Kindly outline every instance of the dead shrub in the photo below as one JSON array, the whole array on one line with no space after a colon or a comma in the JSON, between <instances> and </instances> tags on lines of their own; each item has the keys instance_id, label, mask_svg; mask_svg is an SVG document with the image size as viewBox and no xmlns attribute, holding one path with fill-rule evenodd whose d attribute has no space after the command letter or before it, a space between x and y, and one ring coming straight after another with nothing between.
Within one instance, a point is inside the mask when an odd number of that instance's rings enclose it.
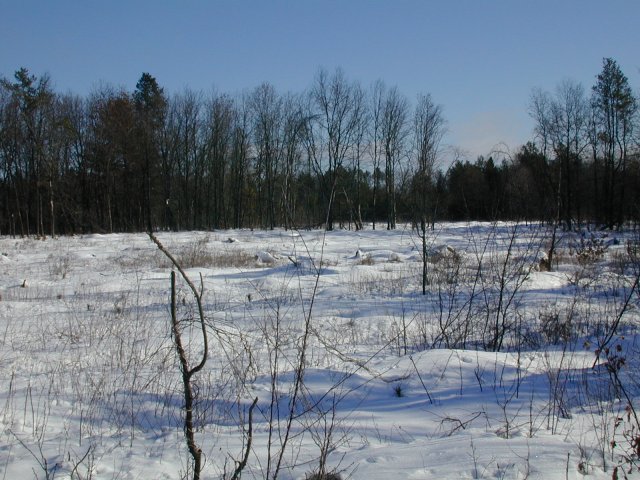
<instances>
[{"instance_id":1,"label":"dead shrub","mask_svg":"<svg viewBox=\"0 0 640 480\"><path fill-rule=\"evenodd\" d=\"M69 254L62 254L58 255L54 254L50 254L47 259L48 266L49 268L49 272L52 277L58 277L62 279L65 279L70 269L71 263L71 258Z\"/></svg>"},{"instance_id":2,"label":"dead shrub","mask_svg":"<svg viewBox=\"0 0 640 480\"><path fill-rule=\"evenodd\" d=\"M634 264L636 264L630 254L625 251L618 250L611 253L610 258L610 265L612 270L619 275L624 275L632 268Z\"/></svg>"},{"instance_id":3,"label":"dead shrub","mask_svg":"<svg viewBox=\"0 0 640 480\"><path fill-rule=\"evenodd\" d=\"M210 263L212 267L225 268L249 268L255 266L255 256L243 250L234 250L232 251L223 251L212 254L211 263Z\"/></svg>"},{"instance_id":4,"label":"dead shrub","mask_svg":"<svg viewBox=\"0 0 640 480\"><path fill-rule=\"evenodd\" d=\"M603 238L596 238L593 234L589 237L581 237L579 243L573 246L573 248L577 262L583 266L591 265L601 260L604 256L608 247Z\"/></svg>"},{"instance_id":5,"label":"dead shrub","mask_svg":"<svg viewBox=\"0 0 640 480\"><path fill-rule=\"evenodd\" d=\"M184 268L189 268L208 267L212 265L213 261L213 256L207 246L209 239L208 237L203 237L179 249L176 256L178 258L180 265Z\"/></svg>"},{"instance_id":6,"label":"dead shrub","mask_svg":"<svg viewBox=\"0 0 640 480\"><path fill-rule=\"evenodd\" d=\"M116 264L119 265L122 270L137 270L153 268L169 268L170 264L168 260L162 256L159 252L152 252L140 250L134 254L123 255L115 259Z\"/></svg>"},{"instance_id":7,"label":"dead shrub","mask_svg":"<svg viewBox=\"0 0 640 480\"><path fill-rule=\"evenodd\" d=\"M355 264L359 265L368 266L372 266L375 264L375 260L370 256L368 255L364 255L359 258L359 261Z\"/></svg>"},{"instance_id":8,"label":"dead shrub","mask_svg":"<svg viewBox=\"0 0 640 480\"><path fill-rule=\"evenodd\" d=\"M556 310L540 311L539 317L541 332L547 343L554 344L565 343L572 339L574 334L570 315L566 317Z\"/></svg>"},{"instance_id":9,"label":"dead shrub","mask_svg":"<svg viewBox=\"0 0 640 480\"><path fill-rule=\"evenodd\" d=\"M335 473L314 473L307 476L305 480L341 480L341 476L339 474Z\"/></svg>"},{"instance_id":10,"label":"dead shrub","mask_svg":"<svg viewBox=\"0 0 640 480\"><path fill-rule=\"evenodd\" d=\"M429 262L433 264L435 273L435 279L438 284L453 284L459 281L459 279L462 263L462 256L455 250L448 247L447 248L429 257Z\"/></svg>"}]
</instances>

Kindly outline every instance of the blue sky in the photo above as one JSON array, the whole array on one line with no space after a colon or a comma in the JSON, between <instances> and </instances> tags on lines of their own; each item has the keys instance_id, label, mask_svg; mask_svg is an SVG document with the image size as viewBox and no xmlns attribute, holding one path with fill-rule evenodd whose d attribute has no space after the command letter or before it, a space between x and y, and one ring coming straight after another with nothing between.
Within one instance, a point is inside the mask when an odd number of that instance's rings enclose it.
<instances>
[{"instance_id":1,"label":"blue sky","mask_svg":"<svg viewBox=\"0 0 640 480\"><path fill-rule=\"evenodd\" d=\"M186 88L207 91L214 87L231 95L269 81L280 91L301 92L310 86L319 67L341 67L349 78L368 86L378 78L398 87L412 102L419 93L429 93L443 107L449 130L446 142L466 150L471 158L488 153L494 145L504 141L512 150L531 138L532 123L527 114L528 100L533 86L552 91L564 78L580 81L588 92L599 72L603 56L616 59L637 93L640 82L640 1L636 0L535 0L488 1L476 0L410 0L186 1L0 0L0 75L9 77L22 65L37 75L49 73L57 90L86 95L101 81L132 90L143 71L153 74L169 94Z\"/></svg>"}]
</instances>

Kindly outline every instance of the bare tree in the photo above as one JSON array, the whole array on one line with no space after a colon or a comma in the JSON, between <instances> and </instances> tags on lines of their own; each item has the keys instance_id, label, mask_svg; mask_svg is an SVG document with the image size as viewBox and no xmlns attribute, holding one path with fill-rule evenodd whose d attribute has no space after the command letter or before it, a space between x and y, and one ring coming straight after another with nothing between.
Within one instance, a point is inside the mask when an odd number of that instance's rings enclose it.
<instances>
[{"instance_id":1,"label":"bare tree","mask_svg":"<svg viewBox=\"0 0 640 480\"><path fill-rule=\"evenodd\" d=\"M131 146L135 144L135 115L132 99L127 92L106 86L102 86L90 96L88 103L89 120L86 159L86 171L83 175L86 179L81 192L81 205L84 212L82 220L83 228L105 230L111 232L136 229L140 229L142 225L139 212L143 211L143 189L139 187L139 179L142 175L139 162L135 161Z\"/></svg>"},{"instance_id":2,"label":"bare tree","mask_svg":"<svg viewBox=\"0 0 640 480\"><path fill-rule=\"evenodd\" d=\"M303 138L305 130L306 119L302 99L299 95L287 94L283 100L283 119L282 144L282 183L281 187L282 193L282 209L284 213L284 224L286 228L293 228L293 222L296 209L296 198L294 186L295 176L298 171L301 162Z\"/></svg>"},{"instance_id":3,"label":"bare tree","mask_svg":"<svg viewBox=\"0 0 640 480\"><path fill-rule=\"evenodd\" d=\"M199 150L201 149L202 111L203 102L201 94L186 88L184 91L171 97L168 102L166 119L163 131L163 138L161 150L164 183L165 219L165 227L179 229L194 228L194 218L193 209L198 207L198 200L201 195L198 188L201 184L196 182L195 170L197 167Z\"/></svg>"},{"instance_id":4,"label":"bare tree","mask_svg":"<svg viewBox=\"0 0 640 480\"><path fill-rule=\"evenodd\" d=\"M52 225L58 219L59 226L58 230L62 233L68 233L74 231L79 221L79 215L77 204L79 196L77 191L78 183L75 179L79 174L81 176L86 165L86 146L88 135L88 116L87 101L82 97L71 94L66 94L58 97L56 109L58 110L58 119L56 150L53 154L59 158L59 166L56 190L57 201L55 211L52 201L51 205Z\"/></svg>"},{"instance_id":5,"label":"bare tree","mask_svg":"<svg viewBox=\"0 0 640 480\"><path fill-rule=\"evenodd\" d=\"M253 119L253 133L256 152L256 164L255 168L258 191L258 198L260 209L263 204L267 211L262 214L264 226L271 229L276 227L276 196L279 192L276 183L280 168L280 159L282 148L281 137L283 101L271 84L264 83L254 90L250 98L250 103Z\"/></svg>"},{"instance_id":6,"label":"bare tree","mask_svg":"<svg viewBox=\"0 0 640 480\"><path fill-rule=\"evenodd\" d=\"M345 160L351 152L357 137L359 118L361 111L355 85L348 82L342 70L338 68L331 77L323 68L318 73L311 91L311 99L316 111L312 123L314 127L310 132L314 138L313 144L317 147L309 151L313 154L313 165L316 172L321 178L324 206L327 213L326 229L333 229L334 214L332 208L338 172L343 166Z\"/></svg>"},{"instance_id":7,"label":"bare tree","mask_svg":"<svg viewBox=\"0 0 640 480\"><path fill-rule=\"evenodd\" d=\"M562 222L566 230L572 228L574 209L574 198L577 194L577 178L582 154L587 145L588 110L583 88L580 84L567 80L557 86L555 96L538 89L533 91L530 102L530 114L536 123L535 131L539 141L545 163L549 149L553 149L558 163L553 183L555 192L555 211L553 215L553 226L550 244L546 257L541 264L546 270L552 268L556 244L557 230ZM537 172L536 175L544 175L544 172Z\"/></svg>"},{"instance_id":8,"label":"bare tree","mask_svg":"<svg viewBox=\"0 0 640 480\"><path fill-rule=\"evenodd\" d=\"M235 116L233 124L233 135L231 156L230 160L231 190L231 209L234 229L243 227L247 206L250 202L250 200L247 186L249 174L249 157L251 146L250 134L251 128L250 116L248 102L245 96L242 96L236 100Z\"/></svg>"},{"instance_id":9,"label":"bare tree","mask_svg":"<svg viewBox=\"0 0 640 480\"><path fill-rule=\"evenodd\" d=\"M361 206L362 204L362 161L366 150L367 132L369 120L369 107L366 97L366 93L359 84L354 84L354 99L356 111L354 114L357 120L354 137L353 167L354 173L351 178L355 183L355 204L353 204L352 213L355 217L355 225L357 230L363 229L362 210Z\"/></svg>"},{"instance_id":10,"label":"bare tree","mask_svg":"<svg viewBox=\"0 0 640 480\"><path fill-rule=\"evenodd\" d=\"M551 143L551 107L552 99L549 93L538 88L534 88L532 92L529 103L529 114L535 122L534 131L535 137L539 144L540 150L544 157L548 159L548 154Z\"/></svg>"},{"instance_id":11,"label":"bare tree","mask_svg":"<svg viewBox=\"0 0 640 480\"><path fill-rule=\"evenodd\" d=\"M414 129L414 151L417 169L415 181L417 188L417 204L420 215L425 222L429 220L431 224L435 219L435 204L431 205L429 199L430 187L434 176L436 163L440 154L441 142L446 132L446 122L444 118L442 106L434 103L430 94L424 95L418 95L418 101L415 109L413 125Z\"/></svg>"},{"instance_id":12,"label":"bare tree","mask_svg":"<svg viewBox=\"0 0 640 480\"><path fill-rule=\"evenodd\" d=\"M228 189L227 176L228 161L232 146L232 142L234 111L234 102L228 95L214 93L206 105L204 152L205 168L204 176L205 180L204 203L205 224L206 228L223 228L227 227L226 190Z\"/></svg>"},{"instance_id":13,"label":"bare tree","mask_svg":"<svg viewBox=\"0 0 640 480\"><path fill-rule=\"evenodd\" d=\"M582 154L587 145L588 105L585 98L584 90L581 84L566 80L558 85L555 98L551 101L551 137L554 150L559 162L558 179L559 217L563 220L565 229L572 229L572 217L575 210L574 206L578 180L575 176L579 174L579 166ZM579 201L575 207L579 209Z\"/></svg>"},{"instance_id":14,"label":"bare tree","mask_svg":"<svg viewBox=\"0 0 640 480\"><path fill-rule=\"evenodd\" d=\"M387 230L395 229L396 225L396 168L405 148L405 141L408 135L407 122L409 107L406 98L401 95L396 86L387 91L384 99L381 122L382 140L385 162L385 178L387 213Z\"/></svg>"},{"instance_id":15,"label":"bare tree","mask_svg":"<svg viewBox=\"0 0 640 480\"><path fill-rule=\"evenodd\" d=\"M373 189L372 193L373 211L373 230L375 230L377 217L377 204L380 176L379 174L382 154L382 130L381 126L382 120L382 115L386 86L382 80L377 80L373 85L371 89L370 100L370 105L371 119L369 131L369 142L373 173Z\"/></svg>"},{"instance_id":16,"label":"bare tree","mask_svg":"<svg viewBox=\"0 0 640 480\"><path fill-rule=\"evenodd\" d=\"M415 109L413 125L414 131L414 150L417 166L417 171L414 177L414 191L417 215L419 215L423 267L422 272L422 292L425 296L428 282L428 246L427 231L429 223L434 228L438 201L430 201L430 193L433 192L432 186L436 162L440 152L440 144L446 131L445 122L440 105L436 105L429 94L425 95L420 94L418 98L418 102Z\"/></svg>"}]
</instances>

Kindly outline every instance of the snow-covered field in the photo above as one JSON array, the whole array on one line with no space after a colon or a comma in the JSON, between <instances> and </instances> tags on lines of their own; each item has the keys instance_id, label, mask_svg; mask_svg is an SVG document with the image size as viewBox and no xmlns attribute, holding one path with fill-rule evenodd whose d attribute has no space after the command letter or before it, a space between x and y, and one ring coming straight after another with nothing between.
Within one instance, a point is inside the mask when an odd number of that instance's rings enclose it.
<instances>
[{"instance_id":1,"label":"snow-covered field","mask_svg":"<svg viewBox=\"0 0 640 480\"><path fill-rule=\"evenodd\" d=\"M408 227L394 231L234 231L157 233L162 244L178 258L202 296L207 325L208 359L203 369L194 375L196 440L204 455L202 478L230 478L252 439L242 478L304 479L317 471L332 472L344 479L512 478L520 479L611 478L616 464L629 468L638 431L629 403L638 397L638 270L636 234L561 234L552 271L539 271L539 262L550 243L550 232L534 224L440 224L426 236L428 292L422 296L422 239ZM113 234L40 239L0 238L0 478L157 479L190 476L190 458L183 435L183 383L170 327L170 262L145 234ZM191 366L201 361L203 343L195 301L185 282L178 278L177 313ZM258 400L249 423L250 405Z\"/></svg>"}]
</instances>

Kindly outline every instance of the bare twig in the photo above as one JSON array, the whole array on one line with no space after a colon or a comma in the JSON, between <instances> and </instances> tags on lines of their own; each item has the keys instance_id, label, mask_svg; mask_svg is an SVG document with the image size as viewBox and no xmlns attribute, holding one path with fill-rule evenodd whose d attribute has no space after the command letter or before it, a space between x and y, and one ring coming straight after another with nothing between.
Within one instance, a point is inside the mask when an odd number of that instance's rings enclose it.
<instances>
[{"instance_id":1,"label":"bare twig","mask_svg":"<svg viewBox=\"0 0 640 480\"><path fill-rule=\"evenodd\" d=\"M596 351L596 357L592 366L593 369L599 362L601 353L604 351L615 335L622 319L622 318L629 308L632 297L639 285L640 281L640 272L636 277L632 286L630 289L623 305L604 339L600 343Z\"/></svg>"},{"instance_id":2,"label":"bare twig","mask_svg":"<svg viewBox=\"0 0 640 480\"><path fill-rule=\"evenodd\" d=\"M255 397L249 409L248 416L248 421L247 442L243 458L237 465L232 477L231 476L231 480L235 480L240 478L242 472L246 466L251 449L253 436L253 411L258 401L258 397Z\"/></svg>"},{"instance_id":3,"label":"bare twig","mask_svg":"<svg viewBox=\"0 0 640 480\"><path fill-rule=\"evenodd\" d=\"M208 339L202 302L203 286L201 276L201 290L197 289L175 258L149 230L148 235L166 257L171 261L191 290L196 300L198 308L199 322L201 327L203 340L203 351L201 361L194 367L190 367L188 358L182 343L182 339L176 311L176 298L175 271L171 271L171 316L173 336L180 363L183 385L183 393L185 405L185 412L184 431L188 449L193 459L194 465L193 480L199 480L202 467L202 451L195 442L193 414L194 398L192 376L203 368L208 358Z\"/></svg>"}]
</instances>

